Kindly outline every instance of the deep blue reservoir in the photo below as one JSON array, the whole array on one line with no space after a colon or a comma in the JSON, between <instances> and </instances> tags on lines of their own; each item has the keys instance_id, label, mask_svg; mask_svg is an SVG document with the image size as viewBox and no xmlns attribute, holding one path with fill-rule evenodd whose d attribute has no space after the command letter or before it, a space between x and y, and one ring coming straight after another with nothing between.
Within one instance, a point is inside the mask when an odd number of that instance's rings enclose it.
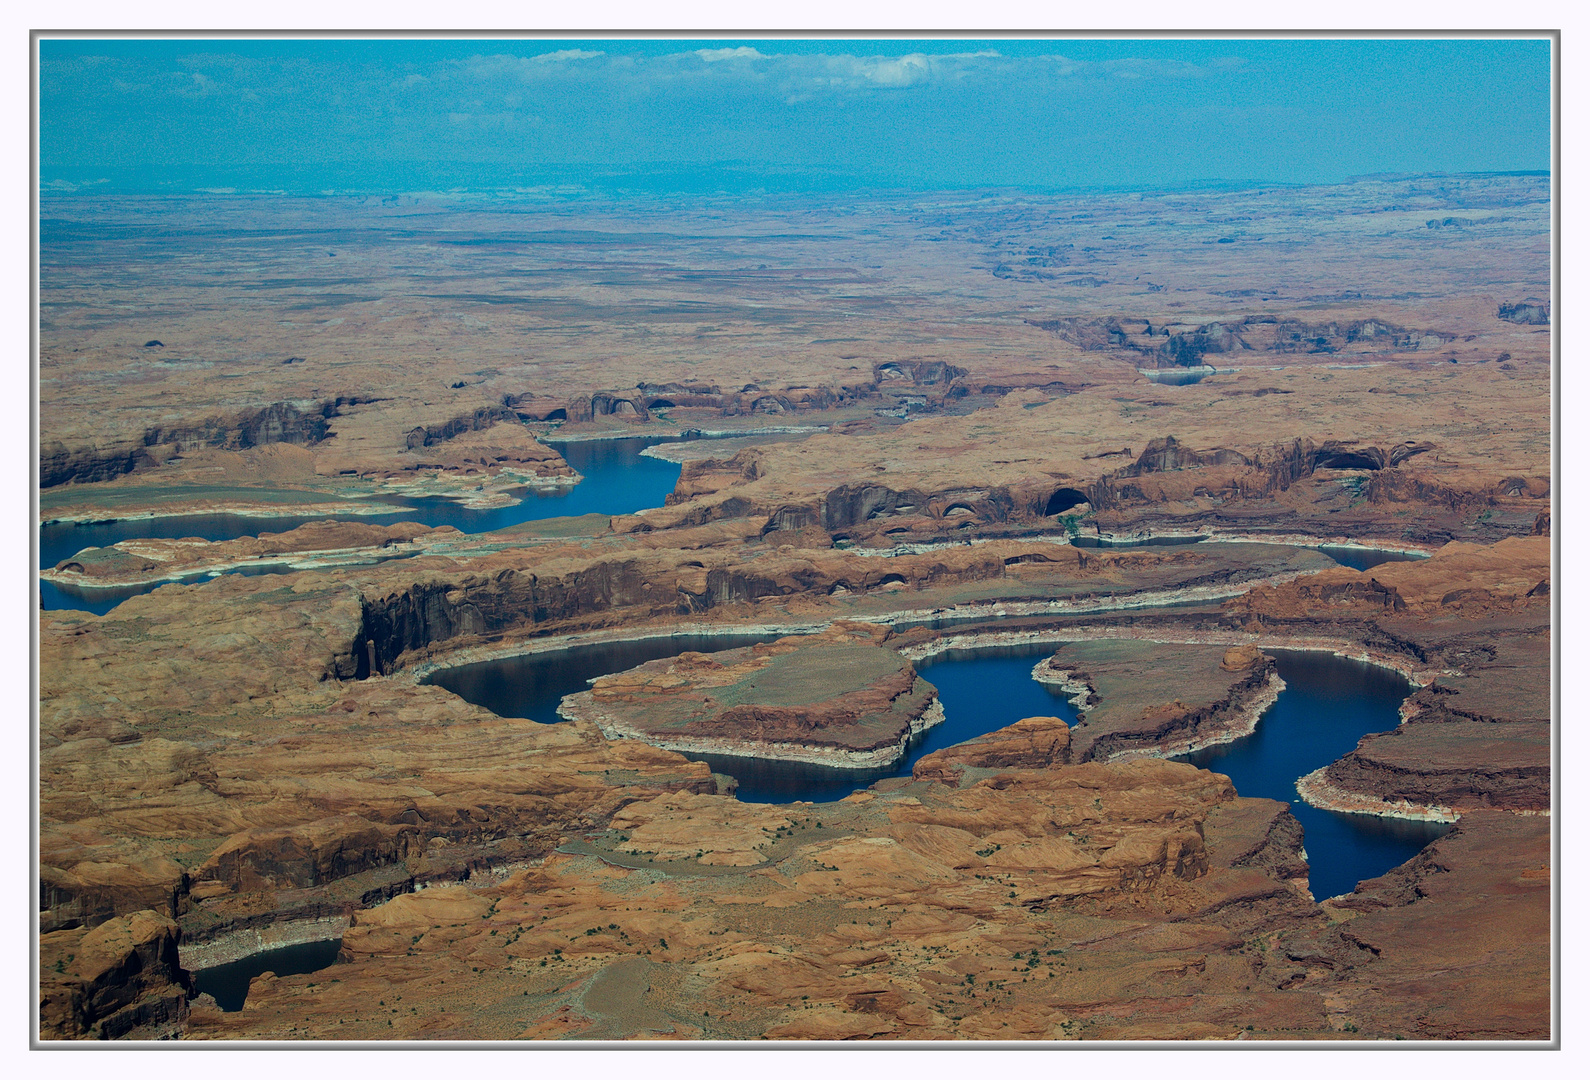
<instances>
[{"instance_id":1,"label":"deep blue reservoir","mask_svg":"<svg viewBox=\"0 0 1590 1080\"><path fill-rule=\"evenodd\" d=\"M243 1008L251 980L266 972L282 977L319 971L334 963L340 949L340 939L292 945L260 952L237 961L196 972L194 978L197 992L212 994L223 1011L237 1011Z\"/></svg>"},{"instance_id":2,"label":"deep blue reservoir","mask_svg":"<svg viewBox=\"0 0 1590 1080\"><path fill-rule=\"evenodd\" d=\"M595 513L614 515L662 505L678 481L681 465L640 455L643 448L679 438L649 437L549 443L585 478L576 486L549 491L527 489L518 505L491 509L468 509L452 499L381 497L379 501L406 506L401 512L379 515L345 515L344 520L383 525L414 521L432 527L450 525L466 533L489 532L530 521ZM85 548L109 546L125 539L195 537L217 542L267 532L280 533L311 521L338 520L337 515L261 517L215 514L165 518L120 520L91 524L60 523L40 527L39 568L52 568ZM75 609L104 614L128 597L151 591L163 583L113 590L72 591L40 581L42 609ZM250 568L254 572L285 572L286 566Z\"/></svg>"},{"instance_id":3,"label":"deep blue reservoir","mask_svg":"<svg viewBox=\"0 0 1590 1080\"><path fill-rule=\"evenodd\" d=\"M1052 646L1034 653L1024 648L980 650L976 654L951 652L917 664L919 674L938 688L946 719L913 739L901 761L890 767L868 770L842 769L808 764L719 755L686 754L693 759L708 762L714 771L731 775L740 783L736 795L744 802L772 803L837 801L886 777L909 776L916 761L926 754L973 739L1030 716L1059 716L1072 724L1076 713L1059 689L1030 678L1036 657L1051 654Z\"/></svg>"},{"instance_id":4,"label":"deep blue reservoir","mask_svg":"<svg viewBox=\"0 0 1590 1080\"><path fill-rule=\"evenodd\" d=\"M1240 795L1285 801L1304 826L1312 892L1319 899L1351 891L1359 880L1376 876L1409 859L1449 826L1317 810L1299 800L1295 780L1351 751L1363 734L1396 728L1399 705L1410 689L1405 679L1388 670L1318 652L1275 651L1278 668L1288 687L1261 719L1254 735L1178 759L1230 776ZM947 720L917 737L900 763L880 770L853 770L723 755L686 755L738 780L741 801L771 803L835 801L886 777L907 776L922 755L994 731L1029 716L1059 716L1074 724L1075 712L1059 689L1031 679L1032 665L1054 651L1051 644L951 651L917 664L920 674L938 688ZM589 646L444 670L429 680L499 714L553 723L561 696L586 689L589 679L684 651L716 651L772 638L680 637Z\"/></svg>"},{"instance_id":5,"label":"deep blue reservoir","mask_svg":"<svg viewBox=\"0 0 1590 1080\"><path fill-rule=\"evenodd\" d=\"M1408 859L1448 829L1448 825L1319 810L1300 800L1294 781L1351 751L1363 735L1397 728L1399 707L1411 688L1405 679L1390 670L1320 652L1265 650L1276 658L1278 672L1288 686L1250 736L1177 758L1229 776L1241 795L1286 801L1305 829L1305 847L1309 854L1311 891L1318 900L1352 891L1359 880L1378 875Z\"/></svg>"}]
</instances>

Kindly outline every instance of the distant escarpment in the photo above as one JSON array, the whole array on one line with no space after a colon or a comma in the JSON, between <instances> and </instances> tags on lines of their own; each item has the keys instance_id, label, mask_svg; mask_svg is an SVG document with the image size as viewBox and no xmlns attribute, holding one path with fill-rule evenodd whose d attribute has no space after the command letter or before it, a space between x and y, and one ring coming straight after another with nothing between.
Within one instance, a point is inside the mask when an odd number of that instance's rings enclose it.
<instances>
[{"instance_id":1,"label":"distant escarpment","mask_svg":"<svg viewBox=\"0 0 1590 1080\"><path fill-rule=\"evenodd\" d=\"M1172 435L1152 436L1138 452L1127 446L1048 470L1046 476L1000 468L981 483L947 482L945 473L918 477L916 470L861 470L836 461L823 488L800 462L801 473L789 473L788 451L749 447L724 460L688 460L665 508L621 519L623 531L695 526L726 519L765 515L765 532L825 533L836 542L873 546L986 539L1083 519L1102 532L1209 531L1376 536L1425 544L1453 539L1460 525L1490 539L1534 530L1551 485L1546 477L1441 473L1421 469L1440 449L1427 439L1388 443L1301 437L1265 446L1199 446ZM1415 508L1415 517L1393 523L1387 510ZM1088 471L1089 460L1117 466L1107 471Z\"/></svg>"},{"instance_id":2,"label":"distant escarpment","mask_svg":"<svg viewBox=\"0 0 1590 1080\"><path fill-rule=\"evenodd\" d=\"M1191 367L1206 363L1206 357L1251 352L1331 354L1344 351L1413 352L1437 349L1457 337L1444 331L1409 329L1379 318L1311 323L1299 319L1268 315L1249 315L1201 325L1131 316L1077 317L1043 320L1025 319L1028 324L1047 331L1087 351L1118 351L1138 355L1152 367Z\"/></svg>"},{"instance_id":3,"label":"distant escarpment","mask_svg":"<svg viewBox=\"0 0 1590 1080\"><path fill-rule=\"evenodd\" d=\"M940 360L880 361L873 366L870 380L812 385L765 386L751 382L736 388L701 382L638 383L633 389L603 389L567 396L528 393L506 396L503 403L520 421L587 423L606 417L645 423L670 410L710 410L721 417L779 416L865 406L932 412L972 393L1005 393L1013 387L968 384L969 370Z\"/></svg>"},{"instance_id":4,"label":"distant escarpment","mask_svg":"<svg viewBox=\"0 0 1590 1080\"><path fill-rule=\"evenodd\" d=\"M147 428L137 442L118 442L70 447L58 439L43 443L40 449L40 485L43 489L70 482L92 482L112 479L146 465L155 465L186 449L205 448L241 450L274 444L313 445L329 437L329 421L341 414L342 408L379 401L373 396L351 395L320 402L280 402L227 414L216 414L193 422Z\"/></svg>"}]
</instances>

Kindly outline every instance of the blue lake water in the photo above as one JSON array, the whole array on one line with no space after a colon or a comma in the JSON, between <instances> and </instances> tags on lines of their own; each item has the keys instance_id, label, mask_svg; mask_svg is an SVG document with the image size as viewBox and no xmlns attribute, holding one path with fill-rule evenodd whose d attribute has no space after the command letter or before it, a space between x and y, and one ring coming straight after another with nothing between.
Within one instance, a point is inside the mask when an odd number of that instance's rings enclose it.
<instances>
[{"instance_id":1,"label":"blue lake water","mask_svg":"<svg viewBox=\"0 0 1590 1080\"><path fill-rule=\"evenodd\" d=\"M904 757L895 765L878 769L858 770L721 755L688 754L692 759L707 762L715 771L734 776L739 783L736 795L741 801L761 803L834 802L883 778L909 776L916 761L928 753L963 742L1031 716L1059 716L1073 723L1076 713L1059 689L1029 678L1036 656L1052 654L1052 646L1035 654L1020 648L996 651L982 650L975 654L948 653L917 665L919 674L938 688L946 719L912 740ZM997 695L988 692L997 685Z\"/></svg>"},{"instance_id":2,"label":"blue lake water","mask_svg":"<svg viewBox=\"0 0 1590 1080\"><path fill-rule=\"evenodd\" d=\"M651 437L569 442L550 442L584 478L578 485L553 491L527 489L519 505L475 511L447 498L380 498L406 506L401 512L381 515L344 515L341 520L386 525L412 521L434 527L449 525L467 533L489 532L530 521L595 513L614 515L662 505L678 481L681 465L640 455L643 448L679 438ZM230 514L213 514L166 518L122 520L90 524L59 523L40 527L40 569L51 568L85 548L107 546L128 539L194 537L215 541L286 531L310 521L339 520L338 515L253 517ZM42 609L75 609L104 614L128 597L152 591L158 584L115 590L72 591L40 581ZM289 572L285 565L249 569L253 572Z\"/></svg>"},{"instance_id":3,"label":"blue lake water","mask_svg":"<svg viewBox=\"0 0 1590 1080\"><path fill-rule=\"evenodd\" d=\"M1391 671L1321 653L1276 651L1277 665L1288 687L1261 720L1253 736L1178 759L1231 776L1239 794L1287 801L1304 827L1313 894L1320 899L1351 890L1359 880L1378 875L1407 860L1449 826L1317 810L1300 801L1294 786L1298 778L1350 751L1364 733L1394 729L1409 683ZM1054 646L1030 645L951 651L918 664L919 673L938 688L947 719L915 739L901 763L879 770L852 770L724 755L687 754L738 781L737 797L748 803L832 802L887 777L907 776L920 756L999 729L1027 716L1059 716L1074 724L1076 714L1063 693L1031 678L1031 668ZM750 643L754 639L695 637L604 644L443 670L429 680L497 713L553 723L561 696L586 689L589 679L684 651L717 651Z\"/></svg>"},{"instance_id":4,"label":"blue lake water","mask_svg":"<svg viewBox=\"0 0 1590 1080\"><path fill-rule=\"evenodd\" d=\"M266 972L271 972L280 977L310 973L324 969L334 963L340 949L340 939L299 944L260 952L237 961L196 972L194 978L197 992L211 994L224 1011L240 1011L245 1001L251 980Z\"/></svg>"},{"instance_id":5,"label":"blue lake water","mask_svg":"<svg viewBox=\"0 0 1590 1080\"><path fill-rule=\"evenodd\" d=\"M1081 536L1074 537L1070 542L1072 546L1091 549L1096 548L1108 549L1165 546L1183 546L1203 542L1208 537L1201 535L1189 536L1164 536L1150 537L1134 540L1110 540L1097 537Z\"/></svg>"},{"instance_id":6,"label":"blue lake water","mask_svg":"<svg viewBox=\"0 0 1590 1080\"><path fill-rule=\"evenodd\" d=\"M734 635L685 635L579 646L553 652L518 656L443 669L422 680L446 689L501 716L531 719L539 723L563 722L557 711L564 696L589 689L589 679L629 669L643 663L689 651L709 653L776 640L781 634L738 634Z\"/></svg>"},{"instance_id":7,"label":"blue lake water","mask_svg":"<svg viewBox=\"0 0 1590 1080\"><path fill-rule=\"evenodd\" d=\"M663 505L678 481L680 465L641 455L646 447L690 437L652 437L564 442L548 440L585 479L573 487L550 491L524 490L520 504L492 509L470 509L451 499L382 496L380 501L404 506L402 511L378 515L346 514L341 519L383 525L414 521L433 527L448 525L470 534L499 530L530 521L595 513L615 515ZM339 520L337 514L258 517L230 514L209 514L166 518L119 520L85 524L57 523L40 527L39 568L52 568L85 548L109 546L123 540L198 538L215 542L268 532L281 533L312 521ZM74 609L103 615L127 598L152 591L164 582L111 590L75 590L40 581L40 607L46 610ZM1394 552L1329 546L1317 549L1344 565L1362 570L1380 563L1421 557ZM1159 537L1115 543L1079 536L1072 543L1085 547L1171 546L1199 542L1203 537ZM279 564L226 572L262 574L291 572L289 567ZM205 581L202 574L183 583Z\"/></svg>"},{"instance_id":8,"label":"blue lake water","mask_svg":"<svg viewBox=\"0 0 1590 1080\"><path fill-rule=\"evenodd\" d=\"M1322 545L1316 549L1342 565L1357 570L1365 570L1388 562L1419 561L1429 557L1426 555L1372 548L1349 547L1337 545Z\"/></svg>"},{"instance_id":9,"label":"blue lake water","mask_svg":"<svg viewBox=\"0 0 1590 1080\"><path fill-rule=\"evenodd\" d=\"M1288 686L1250 736L1177 758L1230 777L1241 795L1286 801L1305 829L1305 846L1310 856L1310 888L1317 900L1351 891L1359 880L1378 875L1408 859L1450 827L1446 825L1319 810L1301 801L1294 786L1296 779L1350 752L1363 735L1397 728L1399 706L1412 687L1399 675L1386 669L1318 652L1266 650L1276 657L1278 671Z\"/></svg>"}]
</instances>

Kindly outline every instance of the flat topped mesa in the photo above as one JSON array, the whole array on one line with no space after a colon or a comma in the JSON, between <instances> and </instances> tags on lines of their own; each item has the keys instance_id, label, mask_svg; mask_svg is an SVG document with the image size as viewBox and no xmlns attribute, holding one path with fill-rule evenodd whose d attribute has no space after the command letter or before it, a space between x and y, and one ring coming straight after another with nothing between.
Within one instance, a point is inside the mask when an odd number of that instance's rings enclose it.
<instances>
[{"instance_id":1,"label":"flat topped mesa","mask_svg":"<svg viewBox=\"0 0 1590 1080\"><path fill-rule=\"evenodd\" d=\"M1180 645L1128 640L1068 642L1034 668L1033 678L1072 691L1080 720L1070 733L1070 760L1080 762L1178 755L1252 734L1260 715L1274 702L1285 685L1276 673L1274 660L1250 644L1237 646Z\"/></svg>"},{"instance_id":2,"label":"flat topped mesa","mask_svg":"<svg viewBox=\"0 0 1590 1080\"><path fill-rule=\"evenodd\" d=\"M559 709L564 716L593 721L606 736L635 738L665 749L803 762L846 768L877 768L900 760L912 736L944 720L936 688L916 674L913 665L884 643L892 636L888 628L843 621L822 632L708 655L688 652L594 680L591 690L567 696Z\"/></svg>"}]
</instances>

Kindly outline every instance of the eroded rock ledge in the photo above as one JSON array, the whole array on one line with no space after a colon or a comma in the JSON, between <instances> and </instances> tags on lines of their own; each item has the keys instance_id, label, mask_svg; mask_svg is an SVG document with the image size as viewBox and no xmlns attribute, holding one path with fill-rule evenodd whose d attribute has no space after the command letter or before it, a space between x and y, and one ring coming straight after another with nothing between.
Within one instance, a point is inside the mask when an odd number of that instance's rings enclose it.
<instances>
[{"instance_id":1,"label":"eroded rock ledge","mask_svg":"<svg viewBox=\"0 0 1590 1080\"><path fill-rule=\"evenodd\" d=\"M945 718L934 687L918 676L911 663L883 645L892 635L886 627L841 621L823 632L710 655L688 652L594 680L591 690L567 696L559 710L564 716L592 721L608 738L635 738L668 750L722 754L811 763L844 768L874 768L891 764L903 756L910 739Z\"/></svg>"},{"instance_id":2,"label":"eroded rock ledge","mask_svg":"<svg viewBox=\"0 0 1590 1080\"><path fill-rule=\"evenodd\" d=\"M277 581L241 577L134 598L105 618L60 611L41 615L41 924L72 935L150 908L182 925L185 944L298 918L352 916L421 885L460 882L470 896L534 897L532 925L477 919L464 938L431 906L399 904L378 949L361 951L357 923L336 990L313 976L261 985L248 1012L218 1017L196 1007L185 1035L462 1036L504 1033L478 996L537 994L533 1027L543 1035L597 1030L556 1019L611 962L644 962L652 986L717 973L730 945L763 956L843 929L867 902L877 926L836 952L904 956L891 942L947 888L915 863L889 879L878 845L858 847L857 877L828 878L841 863L826 853L788 869L834 889L809 902L752 868L736 883L642 876L604 900L600 894L630 870L676 871L618 836L675 844L695 825L695 798L721 800L726 861L758 851L777 866L797 847L840 838L893 839L906 814L971 835L973 863L948 890L956 927L922 941L955 949L888 970L945 1011L943 1023L902 1004L885 1017L849 1002L849 978L826 998L781 982L766 995L711 985L741 1019L717 1023L717 997L671 1013L676 1032L806 1031L975 1034L1082 1035L1286 1032L1330 1036L1349 1021L1364 1031L1390 1031L1373 1001L1341 1016L1323 1007L1311 980L1270 990L1302 968L1252 943L1321 917L1296 886L1300 862L1284 806L1235 798L1199 812L1209 870L1200 877L1192 841L1151 845L1115 880L1153 883L1055 895L1094 878L1106 852L1098 843L1161 787L1159 773L1136 774L1126 801L1059 790L1061 728L1029 723L1003 737L1010 749L957 763L961 775L878 787L838 808L788 808L783 822L737 817L706 768L633 739L607 740L588 722L550 726L496 717L408 677L352 680L372 601L423 575L453 612L492 597L512 563L547 587L562 564L581 568L587 590L543 621L546 645L567 634L663 632L696 624L600 575L603 558L547 548L447 565L435 558L371 568L348 580L308 572ZM960 624L955 641L993 644L997 635L1142 637L1204 642L1212 675L1234 644L1331 647L1406 670L1421 683L1402 731L1476 723L1525 730L1549 714L1549 597L1540 589L1547 539L1482 549L1458 546L1423 563L1328 573L1344 584L1372 579L1404 599L1401 609L1362 589L1344 588L1329 605L1300 603L1300 591L1275 586L1219 608L1035 618L997 617L1006 599L1204 581L1240 549L1170 551L1065 563L992 560L992 578L958 577L943 560L919 556L905 597L884 583L864 600L794 592L762 602L729 596L704 622L713 626L797 624L918 606L981 603L989 615L982 627ZM1028 984L1022 1012L1010 1000L937 993L939 976L992 973L1016 951L1011 934L1087 963L1088 978L1057 968L1054 995ZM1065 883L1043 884L989 864L1023 845L999 834L1069 807L1064 829L1093 845ZM433 1008L398 1030L331 1023L355 1015L371 988L420 981ZM1144 1001L1137 966L1164 957L1135 936L1183 932L1175 992ZM801 569L843 553L766 553L794 591ZM788 903L793 936L770 938L755 916ZM925 627L905 635L909 657L947 644ZM711 561L718 554L649 549L639 560ZM1103 930L1093 919L1111 919L1127 945L1092 944ZM839 960L802 953L802 965L850 972ZM535 877L521 886L484 871L515 867ZM703 850L700 872L742 872ZM1483 1030L1471 1009L1443 1030ZM911 843L967 842L932 828ZM1441 603L1472 580L1490 587ZM820 1009L777 1004L807 993ZM1054 913L1052 921L1028 922L1030 906ZM460 635L456 647L487 645L484 636ZM1087 727L1063 735L1069 756ZM673 967L690 941L691 968ZM651 890L640 916L634 889Z\"/></svg>"},{"instance_id":3,"label":"eroded rock ledge","mask_svg":"<svg viewBox=\"0 0 1590 1080\"><path fill-rule=\"evenodd\" d=\"M1118 760L1135 757L1178 755L1252 734L1259 718L1285 687L1271 658L1250 644L1221 648L1120 640L1067 643L1034 669L1034 678L1072 691L1080 716L1072 744L1075 761Z\"/></svg>"}]
</instances>

